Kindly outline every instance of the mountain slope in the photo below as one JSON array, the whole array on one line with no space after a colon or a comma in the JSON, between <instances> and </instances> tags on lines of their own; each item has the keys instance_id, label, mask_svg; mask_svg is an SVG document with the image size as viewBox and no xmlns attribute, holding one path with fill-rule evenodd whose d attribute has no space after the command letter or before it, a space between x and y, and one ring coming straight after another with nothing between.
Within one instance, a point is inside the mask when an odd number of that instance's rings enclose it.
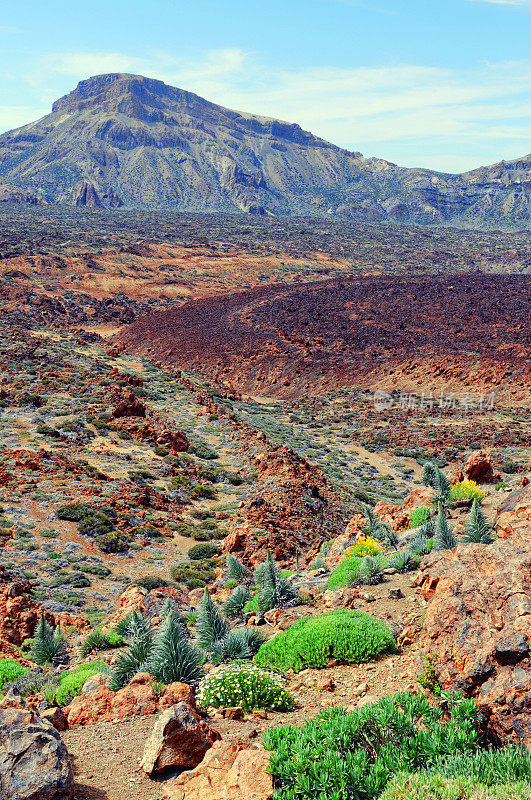
<instances>
[{"instance_id":1,"label":"mountain slope","mask_svg":"<svg viewBox=\"0 0 531 800\"><path fill-rule=\"evenodd\" d=\"M46 201L88 206L156 208L283 214L334 214L342 217L438 223L448 221L472 225L505 224L525 228L530 224L531 190L531 157L480 169L461 176L436 173L424 169L403 169L389 162L341 149L301 129L298 125L230 110L157 80L126 74L107 74L81 81L75 90L54 103L50 115L0 136L0 183L42 195Z\"/></svg>"}]
</instances>

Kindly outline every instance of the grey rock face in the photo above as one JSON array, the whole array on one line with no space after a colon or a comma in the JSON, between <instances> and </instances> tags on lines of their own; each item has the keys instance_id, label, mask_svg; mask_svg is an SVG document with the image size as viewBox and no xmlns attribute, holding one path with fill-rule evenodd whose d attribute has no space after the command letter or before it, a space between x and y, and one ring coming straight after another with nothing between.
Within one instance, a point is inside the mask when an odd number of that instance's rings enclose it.
<instances>
[{"instance_id":1,"label":"grey rock face","mask_svg":"<svg viewBox=\"0 0 531 800\"><path fill-rule=\"evenodd\" d=\"M200 211L241 211L253 214L333 214L340 217L403 222L529 227L531 218L531 156L458 175L443 174L421 169L404 169L382 159L362 157L361 153L344 150L301 129L299 125L225 109L196 95L141 76L109 73L80 82L75 90L54 103L50 115L0 136L0 183L5 184L5 197L18 196L95 208L118 206Z\"/></svg>"},{"instance_id":2,"label":"grey rock face","mask_svg":"<svg viewBox=\"0 0 531 800\"><path fill-rule=\"evenodd\" d=\"M0 710L0 800L72 800L74 793L73 777L67 751L56 729L51 723L24 709L7 708Z\"/></svg>"}]
</instances>

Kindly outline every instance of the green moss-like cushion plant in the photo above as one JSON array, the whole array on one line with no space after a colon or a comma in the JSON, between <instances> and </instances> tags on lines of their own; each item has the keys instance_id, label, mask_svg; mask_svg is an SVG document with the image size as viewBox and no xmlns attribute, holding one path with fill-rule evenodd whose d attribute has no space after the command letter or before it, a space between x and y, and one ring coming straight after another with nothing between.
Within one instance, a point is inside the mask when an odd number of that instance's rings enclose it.
<instances>
[{"instance_id":1,"label":"green moss-like cushion plant","mask_svg":"<svg viewBox=\"0 0 531 800\"><path fill-rule=\"evenodd\" d=\"M279 676L273 673L263 670L252 664L232 664L214 669L200 682L197 697L198 703L205 708L211 706L215 708L239 706L246 710L261 709L281 711L291 710L294 706L293 697L286 691Z\"/></svg>"},{"instance_id":2,"label":"green moss-like cushion plant","mask_svg":"<svg viewBox=\"0 0 531 800\"><path fill-rule=\"evenodd\" d=\"M103 662L92 662L83 665L71 671L64 673L61 678L58 689L54 693L53 701L57 706L62 707L69 704L74 697L81 693L84 684L90 676L100 673L109 673L109 666Z\"/></svg>"},{"instance_id":3,"label":"green moss-like cushion plant","mask_svg":"<svg viewBox=\"0 0 531 800\"><path fill-rule=\"evenodd\" d=\"M0 659L0 691L2 691L3 687L8 683L15 680L29 670L18 663L18 662L13 659Z\"/></svg>"},{"instance_id":4,"label":"green moss-like cushion plant","mask_svg":"<svg viewBox=\"0 0 531 800\"><path fill-rule=\"evenodd\" d=\"M350 586L357 580L360 566L362 561L362 557L348 556L335 568L331 574L327 584L327 588L333 590ZM389 557L384 555L374 557L383 568L388 564Z\"/></svg>"},{"instance_id":5,"label":"green moss-like cushion plant","mask_svg":"<svg viewBox=\"0 0 531 800\"><path fill-rule=\"evenodd\" d=\"M255 662L262 667L269 667L284 671L292 668L296 673L308 667L321 668L326 666L331 657L349 663L359 663L371 660L386 652L395 652L396 645L390 630L385 623L361 612L348 610L340 610L301 619L292 625L288 629L262 645L255 658Z\"/></svg>"}]
</instances>

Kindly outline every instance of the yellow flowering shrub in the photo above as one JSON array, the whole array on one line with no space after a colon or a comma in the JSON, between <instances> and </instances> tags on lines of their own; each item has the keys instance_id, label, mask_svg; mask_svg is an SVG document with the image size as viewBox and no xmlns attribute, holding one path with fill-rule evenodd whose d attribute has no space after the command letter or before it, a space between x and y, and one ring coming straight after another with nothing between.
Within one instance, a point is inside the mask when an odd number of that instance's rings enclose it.
<instances>
[{"instance_id":1,"label":"yellow flowering shrub","mask_svg":"<svg viewBox=\"0 0 531 800\"><path fill-rule=\"evenodd\" d=\"M368 555L371 556L375 556L379 555L384 551L384 547L380 541L372 537L367 537L362 539L361 539L354 544L348 547L343 553L340 559L340 563L346 559L352 557L357 557L361 558Z\"/></svg>"},{"instance_id":2,"label":"yellow flowering shrub","mask_svg":"<svg viewBox=\"0 0 531 800\"><path fill-rule=\"evenodd\" d=\"M472 480L466 479L451 486L448 498L449 502L456 502L466 500L472 500L476 499L480 504L485 496L485 492L481 490L478 484Z\"/></svg>"}]
</instances>

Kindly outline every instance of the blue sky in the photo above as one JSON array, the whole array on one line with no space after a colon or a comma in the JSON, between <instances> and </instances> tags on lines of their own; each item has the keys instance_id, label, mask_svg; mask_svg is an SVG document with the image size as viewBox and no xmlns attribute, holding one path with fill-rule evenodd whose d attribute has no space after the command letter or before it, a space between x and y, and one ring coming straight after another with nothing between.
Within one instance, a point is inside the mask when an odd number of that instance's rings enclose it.
<instances>
[{"instance_id":1,"label":"blue sky","mask_svg":"<svg viewBox=\"0 0 531 800\"><path fill-rule=\"evenodd\" d=\"M21 0L4 10L0 22L0 132L46 115L53 100L71 90L81 79L104 72L132 72L156 77L232 108L293 121L340 146L389 159L400 164L457 172L531 152L531 0L268 0L174 1L98 0L83 4L54 0L43 3Z\"/></svg>"}]
</instances>

